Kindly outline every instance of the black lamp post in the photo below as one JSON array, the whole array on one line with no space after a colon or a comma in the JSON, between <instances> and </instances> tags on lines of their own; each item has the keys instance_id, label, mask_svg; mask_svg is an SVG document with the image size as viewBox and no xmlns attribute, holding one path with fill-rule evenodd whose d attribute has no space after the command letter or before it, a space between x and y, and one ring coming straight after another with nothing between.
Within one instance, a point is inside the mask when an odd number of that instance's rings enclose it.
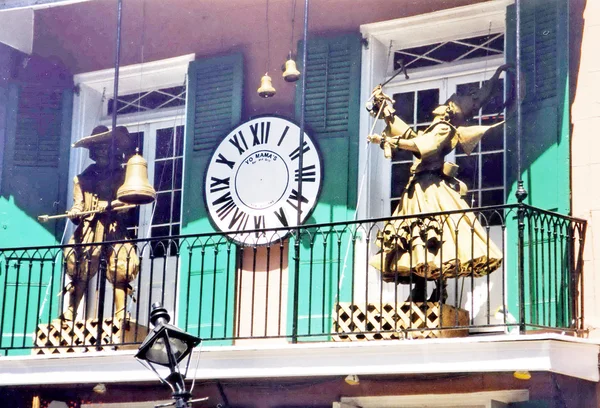
<instances>
[{"instance_id":1,"label":"black lamp post","mask_svg":"<svg viewBox=\"0 0 600 408\"><path fill-rule=\"evenodd\" d=\"M166 309L159 303L153 303L150 317L150 321L154 327L142 343L135 358L157 375L162 382L168 384L172 390L172 396L175 401L169 405L173 405L177 408L188 408L191 401L191 392L186 389L184 381L186 377L188 370L193 348L200 344L201 339L187 333L172 325L168 324L170 317ZM156 368L157 365L169 368L170 373L166 376L160 375ZM187 358L184 371L180 371L179 364Z\"/></svg>"}]
</instances>

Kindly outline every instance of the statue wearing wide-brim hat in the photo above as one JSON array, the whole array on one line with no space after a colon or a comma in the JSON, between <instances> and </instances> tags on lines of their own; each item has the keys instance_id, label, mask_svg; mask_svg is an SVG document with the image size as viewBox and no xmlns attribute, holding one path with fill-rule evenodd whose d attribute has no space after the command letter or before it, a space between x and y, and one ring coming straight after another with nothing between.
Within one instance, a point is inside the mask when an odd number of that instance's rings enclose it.
<instances>
[{"instance_id":1,"label":"statue wearing wide-brim hat","mask_svg":"<svg viewBox=\"0 0 600 408\"><path fill-rule=\"evenodd\" d=\"M117 154L131 155L135 151L136 141L129 132L126 127L122 126L115 127L114 132L105 126L101 125L95 127L90 135L79 140L72 145L73 148L84 147L82 148L92 149L100 145L106 145L111 146L114 142L115 152Z\"/></svg>"},{"instance_id":2,"label":"statue wearing wide-brim hat","mask_svg":"<svg viewBox=\"0 0 600 408\"><path fill-rule=\"evenodd\" d=\"M134 245L127 242L107 246L99 244L108 241L123 241L129 238L122 209L122 204L116 199L119 187L123 185L125 178L125 171L122 166L123 162L135 152L136 142L124 126L116 127L113 132L104 126L97 126L90 135L74 143L72 147L81 147L89 149L90 159L95 162L74 178L73 199L73 206L67 213L69 217L77 226L68 244L90 244L65 248L64 254L66 271L71 281L64 290L70 294L68 307L63 314L64 320L74 320L79 305L88 288L88 282L101 270L114 287L114 315L119 319L124 317L126 293L131 292L130 282L135 279L139 271L139 259Z\"/></svg>"}]
</instances>

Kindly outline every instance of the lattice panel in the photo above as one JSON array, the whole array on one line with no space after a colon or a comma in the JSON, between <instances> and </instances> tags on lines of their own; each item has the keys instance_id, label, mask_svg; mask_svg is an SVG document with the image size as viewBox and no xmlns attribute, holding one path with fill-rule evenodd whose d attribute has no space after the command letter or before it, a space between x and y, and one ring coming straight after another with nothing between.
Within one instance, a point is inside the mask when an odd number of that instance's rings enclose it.
<instances>
[{"instance_id":1,"label":"lattice panel","mask_svg":"<svg viewBox=\"0 0 600 408\"><path fill-rule=\"evenodd\" d=\"M414 338L430 338L463 337L468 335L469 313L465 310L436 302L406 302L397 304L385 303L354 304L344 302L336 304L333 315L333 331L340 334L332 336L334 341L357 341ZM439 330L441 328L451 328L460 327L462 328Z\"/></svg>"},{"instance_id":2,"label":"lattice panel","mask_svg":"<svg viewBox=\"0 0 600 408\"><path fill-rule=\"evenodd\" d=\"M89 319L85 321L80 320L72 322L68 321L55 320L48 324L39 324L37 330L34 354L49 354L80 353L97 350L96 346L98 334L99 319ZM148 332L148 328L140 325L133 321L113 321L113 318L107 318L102 321L101 336L102 350L119 348L124 349L138 347L134 345L128 345L119 346L120 343L130 343L134 342L141 343Z\"/></svg>"}]
</instances>

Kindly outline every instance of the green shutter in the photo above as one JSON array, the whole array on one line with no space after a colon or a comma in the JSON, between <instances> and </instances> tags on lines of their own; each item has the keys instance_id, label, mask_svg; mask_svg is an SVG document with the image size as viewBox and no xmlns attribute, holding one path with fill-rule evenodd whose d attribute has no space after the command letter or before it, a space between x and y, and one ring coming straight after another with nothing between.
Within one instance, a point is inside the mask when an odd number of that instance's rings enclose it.
<instances>
[{"instance_id":1,"label":"green shutter","mask_svg":"<svg viewBox=\"0 0 600 408\"><path fill-rule=\"evenodd\" d=\"M568 0L523 0L521 11L521 69L525 94L522 103L522 133L521 138L522 154L522 178L528 194L525 203L544 209L566 214L570 214L570 144L568 34ZM550 228L539 219L536 226L528 222L525 232L525 305L527 321L534 324L551 325L567 325L569 311L565 305L568 278L565 261L568 257L564 243L552 241L558 238L541 237L540 227L546 230ZM517 240L518 236L516 219L507 226L508 246L507 263L509 304L514 315L518 315ZM518 179L516 147L516 112L511 112L507 122L507 202L515 202L516 183ZM516 7L512 5L507 8L506 58L508 62L516 63ZM556 282L549 286L546 281L551 274L559 274ZM552 253L543 253L541 243L547 248L552 247Z\"/></svg>"},{"instance_id":2,"label":"green shutter","mask_svg":"<svg viewBox=\"0 0 600 408\"><path fill-rule=\"evenodd\" d=\"M43 224L37 223L37 215L64 212L66 208L66 192L68 188L68 166L72 101L72 89L51 88L43 84L11 83L8 88L8 105L5 148L1 199L2 203L1 215L5 222L0 235L0 247L50 245L60 241L65 223L53 221Z\"/></svg>"},{"instance_id":3,"label":"green shutter","mask_svg":"<svg viewBox=\"0 0 600 408\"><path fill-rule=\"evenodd\" d=\"M63 213L66 209L66 193L68 186L68 170L72 104L72 78L67 76L57 78L52 75L52 66L38 59L30 63L38 68L48 68L50 72L43 82L27 77L27 71L2 86L3 112L3 127L0 131L3 135L4 145L0 147L2 171L0 203L0 249L4 249L0 254L0 284L4 290L0 292L0 348L31 346L38 322L48 322L58 315L58 298L54 295L58 290L61 273L61 262L53 258L55 251L10 251L5 248L60 244L65 222L38 223L37 216L43 214ZM15 52L11 58L21 58Z\"/></svg>"},{"instance_id":4,"label":"green shutter","mask_svg":"<svg viewBox=\"0 0 600 408\"><path fill-rule=\"evenodd\" d=\"M306 77L305 106L305 130L315 141L321 151L323 167L323 179L320 198L307 224L353 220L356 205L359 127L361 39L359 35L346 35L341 37L312 39L308 41L306 69L300 65L300 69ZM297 313L297 335L330 332L332 327L331 316L336 302L350 298L350 286L353 258L352 234L347 231L338 235L332 233L326 243L319 235L315 238L305 236L300 243L299 259L296 258L293 238L290 243L290 289L288 310ZM301 86L298 82L296 97L296 120L300 121L301 107ZM298 311L294 307L294 273L299 273L298 286ZM342 274L345 275L343 287L338 286ZM298 55L302 55L302 42L298 48ZM293 316L288 319L292 331Z\"/></svg>"},{"instance_id":5,"label":"green shutter","mask_svg":"<svg viewBox=\"0 0 600 408\"><path fill-rule=\"evenodd\" d=\"M215 231L210 222L204 196L204 175L213 150L223 137L241 121L243 63L241 53L216 58L197 60L190 63L188 73L188 89L183 200L181 234L197 234ZM205 339L231 337L233 333L236 246L224 240L220 243L202 238L198 240L185 240L181 246L181 264L179 325L187 331Z\"/></svg>"}]
</instances>

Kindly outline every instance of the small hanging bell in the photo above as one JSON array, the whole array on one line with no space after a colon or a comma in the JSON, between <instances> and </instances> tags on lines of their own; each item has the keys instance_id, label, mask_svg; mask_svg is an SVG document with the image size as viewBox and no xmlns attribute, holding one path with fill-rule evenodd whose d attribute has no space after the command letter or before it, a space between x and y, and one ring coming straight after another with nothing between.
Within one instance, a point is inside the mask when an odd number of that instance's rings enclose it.
<instances>
[{"instance_id":1,"label":"small hanging bell","mask_svg":"<svg viewBox=\"0 0 600 408\"><path fill-rule=\"evenodd\" d=\"M273 96L277 93L275 89L272 85L271 78L267 72L261 79L261 85L258 89L257 91L260 97L264 98L268 98Z\"/></svg>"},{"instance_id":2,"label":"small hanging bell","mask_svg":"<svg viewBox=\"0 0 600 408\"><path fill-rule=\"evenodd\" d=\"M300 77L300 73L297 69L295 61L292 59L291 54L290 54L287 61L285 63L285 69L282 75L285 81L288 82L293 82L297 81Z\"/></svg>"},{"instance_id":3,"label":"small hanging bell","mask_svg":"<svg viewBox=\"0 0 600 408\"><path fill-rule=\"evenodd\" d=\"M156 198L156 192L153 186L149 183L148 176L147 162L138 152L128 160L126 167L126 172L124 184L117 190L117 198L124 203L129 204L147 204L153 202Z\"/></svg>"}]
</instances>

